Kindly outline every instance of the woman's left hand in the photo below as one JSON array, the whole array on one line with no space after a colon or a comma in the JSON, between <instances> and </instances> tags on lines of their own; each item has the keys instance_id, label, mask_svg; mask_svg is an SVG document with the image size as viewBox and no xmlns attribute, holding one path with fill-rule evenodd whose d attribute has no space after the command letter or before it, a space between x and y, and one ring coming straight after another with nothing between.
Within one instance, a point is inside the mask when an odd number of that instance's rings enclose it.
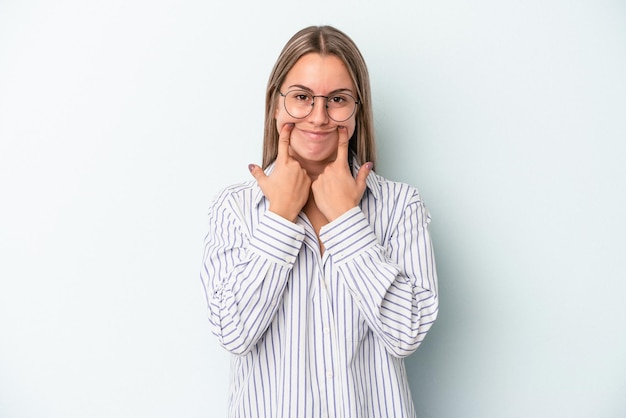
<instances>
[{"instance_id":1,"label":"woman's left hand","mask_svg":"<svg viewBox=\"0 0 626 418\"><path fill-rule=\"evenodd\" d=\"M329 222L332 221L359 204L366 187L366 179L372 169L372 163L369 162L362 165L359 170L356 179L353 178L348 162L349 144L348 132L345 127L338 127L339 139L337 155L336 160L327 165L324 170L312 183L311 187L316 205Z\"/></svg>"}]
</instances>

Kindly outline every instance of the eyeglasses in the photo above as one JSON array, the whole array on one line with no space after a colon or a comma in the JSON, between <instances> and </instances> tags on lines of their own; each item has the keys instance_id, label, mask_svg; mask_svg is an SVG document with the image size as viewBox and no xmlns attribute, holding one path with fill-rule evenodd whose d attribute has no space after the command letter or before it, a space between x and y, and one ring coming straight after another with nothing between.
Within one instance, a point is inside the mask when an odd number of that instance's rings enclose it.
<instances>
[{"instance_id":1,"label":"eyeglasses","mask_svg":"<svg viewBox=\"0 0 626 418\"><path fill-rule=\"evenodd\" d=\"M353 96L347 93L338 93L331 96L315 95L303 90L291 90L284 94L279 89L278 92L284 99L284 107L288 114L294 118L299 119L305 118L311 114L315 103L315 99L319 97L325 99L326 103L326 111L329 118L336 122L343 122L351 118L356 111L357 105L361 103L356 100Z\"/></svg>"}]
</instances>

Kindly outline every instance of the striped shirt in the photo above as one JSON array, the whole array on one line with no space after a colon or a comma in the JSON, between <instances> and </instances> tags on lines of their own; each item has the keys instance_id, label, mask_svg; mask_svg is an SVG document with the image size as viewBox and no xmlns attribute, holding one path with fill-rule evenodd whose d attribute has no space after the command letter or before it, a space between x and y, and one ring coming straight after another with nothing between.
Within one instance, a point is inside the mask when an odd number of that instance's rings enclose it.
<instances>
[{"instance_id":1,"label":"striped shirt","mask_svg":"<svg viewBox=\"0 0 626 418\"><path fill-rule=\"evenodd\" d=\"M334 417L350 418L383 417L412 418L415 414L403 359L416 350L436 318L438 309L436 268L428 227L430 216L416 189L403 183L391 182L371 171L361 204L320 229L319 239L326 247L323 255L314 228L302 212L294 224L268 210L269 203L254 180L226 188L216 197L209 210L209 232L206 236L201 277L206 294L211 328L221 345L232 354L228 409L230 418L311 418Z\"/></svg>"}]
</instances>

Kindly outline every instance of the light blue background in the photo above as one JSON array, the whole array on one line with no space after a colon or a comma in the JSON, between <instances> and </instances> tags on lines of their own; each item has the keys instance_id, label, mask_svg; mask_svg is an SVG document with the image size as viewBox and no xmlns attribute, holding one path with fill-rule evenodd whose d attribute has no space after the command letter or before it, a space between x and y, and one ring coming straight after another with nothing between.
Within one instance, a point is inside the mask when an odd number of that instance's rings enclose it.
<instances>
[{"instance_id":1,"label":"light blue background","mask_svg":"<svg viewBox=\"0 0 626 418\"><path fill-rule=\"evenodd\" d=\"M354 38L370 66L380 154L378 172L419 187L431 211L440 278L441 316L420 350L407 361L415 400L421 418L626 417L626 94L626 3L617 0L439 1L210 2L189 0L37 1L3 0L0 11L0 418L223 417L226 412L228 357L208 331L204 301L198 276L208 203L220 187L249 178L247 163L260 162L264 90L269 71L283 44L297 30L310 24L334 24Z\"/></svg>"}]
</instances>

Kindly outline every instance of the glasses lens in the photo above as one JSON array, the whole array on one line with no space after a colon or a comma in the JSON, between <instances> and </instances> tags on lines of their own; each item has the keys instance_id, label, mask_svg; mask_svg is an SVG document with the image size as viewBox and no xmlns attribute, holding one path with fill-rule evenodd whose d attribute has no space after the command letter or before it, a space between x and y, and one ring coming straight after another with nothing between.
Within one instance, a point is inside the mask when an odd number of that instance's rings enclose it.
<instances>
[{"instance_id":1,"label":"glasses lens","mask_svg":"<svg viewBox=\"0 0 626 418\"><path fill-rule=\"evenodd\" d=\"M347 120L354 114L357 105L356 101L351 95L342 93L331 96L327 98L321 96L317 96L318 100L326 100L326 108L329 117L337 122L342 122ZM311 93L299 90L293 90L288 92L284 95L285 101L284 103L286 111L294 118L305 118L312 112L315 98Z\"/></svg>"},{"instance_id":2,"label":"glasses lens","mask_svg":"<svg viewBox=\"0 0 626 418\"><path fill-rule=\"evenodd\" d=\"M292 117L297 118L303 118L307 116L311 113L313 107L313 103L314 99L311 94L304 91L299 91L295 90L293 91L289 91L285 96L285 109Z\"/></svg>"},{"instance_id":3,"label":"glasses lens","mask_svg":"<svg viewBox=\"0 0 626 418\"><path fill-rule=\"evenodd\" d=\"M355 110L356 106L356 101L351 95L347 94L339 94L331 96L327 99L327 111L330 118L338 122L342 122L350 118L353 114Z\"/></svg>"}]
</instances>

